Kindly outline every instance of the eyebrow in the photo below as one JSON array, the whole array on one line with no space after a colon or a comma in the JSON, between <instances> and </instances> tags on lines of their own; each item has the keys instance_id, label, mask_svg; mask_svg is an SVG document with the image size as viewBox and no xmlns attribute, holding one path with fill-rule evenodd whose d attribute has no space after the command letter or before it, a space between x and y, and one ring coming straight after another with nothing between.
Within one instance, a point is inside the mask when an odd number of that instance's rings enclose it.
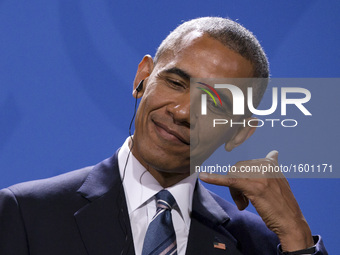
<instances>
[{"instance_id":1,"label":"eyebrow","mask_svg":"<svg viewBox=\"0 0 340 255\"><path fill-rule=\"evenodd\" d=\"M166 69L164 72L166 73L175 74L181 77L186 80L190 80L191 76L191 75L188 74L188 73L181 69L176 67L172 67L174 68Z\"/></svg>"}]
</instances>

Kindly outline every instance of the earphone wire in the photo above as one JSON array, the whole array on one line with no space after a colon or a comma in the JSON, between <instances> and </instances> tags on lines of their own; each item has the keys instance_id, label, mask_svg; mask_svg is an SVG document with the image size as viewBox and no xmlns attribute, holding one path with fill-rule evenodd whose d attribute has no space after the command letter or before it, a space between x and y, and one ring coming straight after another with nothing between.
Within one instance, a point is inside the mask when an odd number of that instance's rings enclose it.
<instances>
[{"instance_id":1,"label":"earphone wire","mask_svg":"<svg viewBox=\"0 0 340 255\"><path fill-rule=\"evenodd\" d=\"M124 210L122 206L123 205L124 197L121 195L124 195L124 189L123 184L125 177L127 164L130 157L131 152L134 145L133 137L131 133L131 131L132 125L136 115L137 107L138 95L139 91L137 89L136 91L136 97L133 116L130 123L129 128L129 135L131 142L131 146L129 146L129 150L125 164L121 181L121 186L119 190L119 194L117 198L117 204L120 209L118 214L118 218L120 219L121 214ZM127 254L128 249L129 250L131 243L128 242L128 229L126 219L122 216L123 225L121 221L119 221L121 229L125 235L125 243L121 252L120 255L123 255L125 250ZM119 203L120 200L120 205Z\"/></svg>"}]
</instances>

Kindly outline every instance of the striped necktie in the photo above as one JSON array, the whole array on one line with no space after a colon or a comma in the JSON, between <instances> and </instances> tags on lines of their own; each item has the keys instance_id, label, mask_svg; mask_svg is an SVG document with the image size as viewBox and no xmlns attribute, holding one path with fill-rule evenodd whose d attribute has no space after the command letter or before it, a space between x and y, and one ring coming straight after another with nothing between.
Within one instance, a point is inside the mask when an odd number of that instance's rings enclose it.
<instances>
[{"instance_id":1,"label":"striped necktie","mask_svg":"<svg viewBox=\"0 0 340 255\"><path fill-rule=\"evenodd\" d=\"M177 255L177 248L175 231L173 225L171 213L172 208L176 202L174 198L168 190L162 190L156 194L157 206L157 210L155 215L149 225L146 234L144 241L142 255Z\"/></svg>"}]
</instances>

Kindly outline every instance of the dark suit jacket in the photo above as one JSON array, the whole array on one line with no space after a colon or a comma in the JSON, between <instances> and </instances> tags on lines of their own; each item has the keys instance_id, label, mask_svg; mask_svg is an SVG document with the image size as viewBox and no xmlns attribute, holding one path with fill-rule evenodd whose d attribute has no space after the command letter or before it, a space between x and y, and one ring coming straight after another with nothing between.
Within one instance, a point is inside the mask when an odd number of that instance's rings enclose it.
<instances>
[{"instance_id":1,"label":"dark suit jacket","mask_svg":"<svg viewBox=\"0 0 340 255\"><path fill-rule=\"evenodd\" d=\"M44 180L34 181L16 185L0 191L0 255L22 255L26 254L37 255L105 255L134 254L133 242L125 198L119 173L117 154L93 167L89 167ZM256 255L275 254L279 242L276 236L268 230L260 218L248 212L241 212L234 206L207 190L198 182L194 192L192 216L186 254L205 254L209 255L218 254L252 254ZM226 250L214 248L214 242L225 244ZM323 249L321 241L317 244Z\"/></svg>"}]
</instances>

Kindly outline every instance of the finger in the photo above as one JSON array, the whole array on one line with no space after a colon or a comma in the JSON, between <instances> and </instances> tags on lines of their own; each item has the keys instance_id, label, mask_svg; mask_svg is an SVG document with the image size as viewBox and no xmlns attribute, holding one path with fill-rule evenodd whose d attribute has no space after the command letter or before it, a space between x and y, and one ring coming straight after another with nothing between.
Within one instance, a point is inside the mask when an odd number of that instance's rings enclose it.
<instances>
[{"instance_id":1,"label":"finger","mask_svg":"<svg viewBox=\"0 0 340 255\"><path fill-rule=\"evenodd\" d=\"M235 186L236 182L237 182L237 178L233 178L229 176L225 175L216 174L210 173L200 173L199 176L201 180L207 183L216 185L230 187Z\"/></svg>"},{"instance_id":2,"label":"finger","mask_svg":"<svg viewBox=\"0 0 340 255\"><path fill-rule=\"evenodd\" d=\"M241 179L233 177L232 177L225 175L202 173L201 172L199 176L202 181L203 181L207 183L216 185L225 186L230 188L230 193L233 199L239 210L244 210L249 204L249 200L240 190L237 186L240 186L239 180Z\"/></svg>"},{"instance_id":3,"label":"finger","mask_svg":"<svg viewBox=\"0 0 340 255\"><path fill-rule=\"evenodd\" d=\"M249 199L240 191L234 188L230 188L230 193L233 199L239 210L244 210L249 204Z\"/></svg>"},{"instance_id":4,"label":"finger","mask_svg":"<svg viewBox=\"0 0 340 255\"><path fill-rule=\"evenodd\" d=\"M277 150L273 150L267 154L266 157L268 159L270 159L274 161L274 162L278 162L278 152Z\"/></svg>"}]
</instances>

